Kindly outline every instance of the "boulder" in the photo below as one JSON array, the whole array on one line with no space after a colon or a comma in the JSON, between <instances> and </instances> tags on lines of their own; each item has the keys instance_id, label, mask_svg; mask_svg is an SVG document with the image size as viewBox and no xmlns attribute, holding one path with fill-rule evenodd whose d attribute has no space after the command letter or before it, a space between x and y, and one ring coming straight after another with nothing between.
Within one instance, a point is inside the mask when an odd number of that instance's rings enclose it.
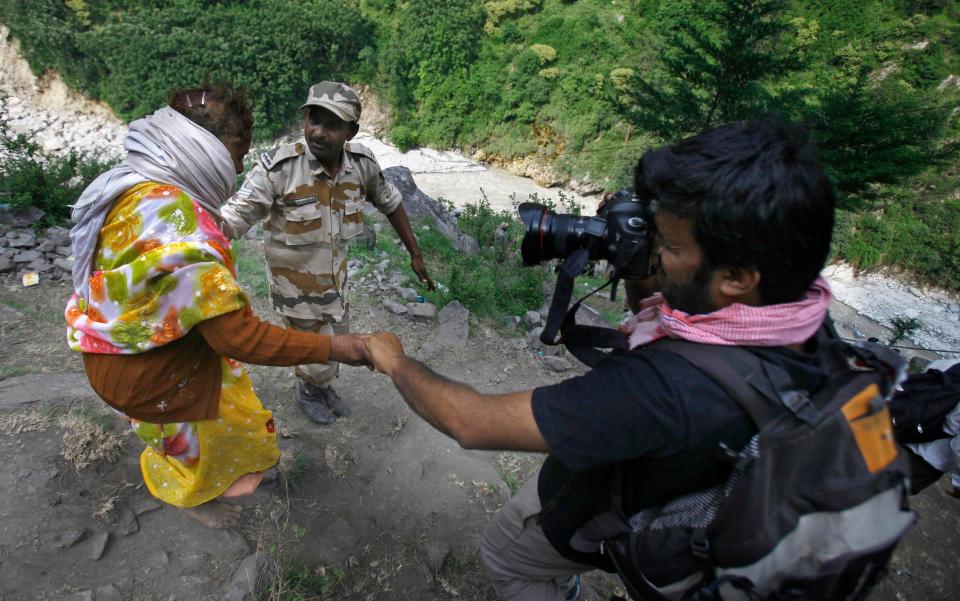
<instances>
[{"instance_id":1,"label":"boulder","mask_svg":"<svg viewBox=\"0 0 960 601\"><path fill-rule=\"evenodd\" d=\"M565 359L563 357L546 355L541 358L543 363L549 368L555 371L560 372L566 371L572 368L572 365Z\"/></svg>"},{"instance_id":2,"label":"boulder","mask_svg":"<svg viewBox=\"0 0 960 601\"><path fill-rule=\"evenodd\" d=\"M436 307L431 303L408 303L407 306L408 311L411 317L418 321L428 322L433 321L437 313Z\"/></svg>"},{"instance_id":3,"label":"boulder","mask_svg":"<svg viewBox=\"0 0 960 601\"><path fill-rule=\"evenodd\" d=\"M409 302L413 302L417 301L419 295L415 289L405 287L397 286L393 288L397 294L404 300Z\"/></svg>"},{"instance_id":4,"label":"boulder","mask_svg":"<svg viewBox=\"0 0 960 601\"><path fill-rule=\"evenodd\" d=\"M0 208L0 223L11 225L15 227L28 227L39 221L45 216L45 212L35 207L19 208L6 208Z\"/></svg>"},{"instance_id":5,"label":"boulder","mask_svg":"<svg viewBox=\"0 0 960 601\"><path fill-rule=\"evenodd\" d=\"M469 336L469 320L470 312L458 301L451 301L438 314L438 340L442 345L452 347L465 347Z\"/></svg>"},{"instance_id":6,"label":"boulder","mask_svg":"<svg viewBox=\"0 0 960 601\"><path fill-rule=\"evenodd\" d=\"M10 248L31 248L36 245L36 234L30 230L22 230L8 233L5 245Z\"/></svg>"},{"instance_id":7,"label":"boulder","mask_svg":"<svg viewBox=\"0 0 960 601\"><path fill-rule=\"evenodd\" d=\"M469 255L476 253L479 247L475 239L461 232L454 216L444 209L441 204L421 191L417 186L409 169L402 166L388 167L383 171L385 178L400 191L404 208L411 218L430 217L435 223L436 229L452 241L459 250Z\"/></svg>"},{"instance_id":8,"label":"boulder","mask_svg":"<svg viewBox=\"0 0 960 601\"><path fill-rule=\"evenodd\" d=\"M20 252L13 257L13 262L20 264L27 264L42 258L42 254L35 250L29 249L31 250L25 250Z\"/></svg>"},{"instance_id":9,"label":"boulder","mask_svg":"<svg viewBox=\"0 0 960 601\"><path fill-rule=\"evenodd\" d=\"M394 314L399 315L408 313L408 308L404 305L390 299L384 299L382 305L389 311Z\"/></svg>"},{"instance_id":10,"label":"boulder","mask_svg":"<svg viewBox=\"0 0 960 601\"><path fill-rule=\"evenodd\" d=\"M269 557L263 552L257 551L243 560L224 590L222 598L223 601L255 601L258 597L257 586Z\"/></svg>"},{"instance_id":11,"label":"boulder","mask_svg":"<svg viewBox=\"0 0 960 601\"><path fill-rule=\"evenodd\" d=\"M53 226L44 230L44 237L51 241L55 247L64 246L68 246L71 244L70 239L70 231L68 228L60 226Z\"/></svg>"}]
</instances>

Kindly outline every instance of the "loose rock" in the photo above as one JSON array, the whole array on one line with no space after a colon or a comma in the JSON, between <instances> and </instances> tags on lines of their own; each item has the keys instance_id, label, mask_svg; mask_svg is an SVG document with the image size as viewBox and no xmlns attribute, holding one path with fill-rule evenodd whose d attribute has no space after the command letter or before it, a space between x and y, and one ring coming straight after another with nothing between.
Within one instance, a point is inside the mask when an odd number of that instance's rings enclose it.
<instances>
[{"instance_id":1,"label":"loose rock","mask_svg":"<svg viewBox=\"0 0 960 601\"><path fill-rule=\"evenodd\" d=\"M109 532L97 532L91 536L91 545L89 549L89 556L91 560L98 561L103 555L109 540Z\"/></svg>"},{"instance_id":2,"label":"loose rock","mask_svg":"<svg viewBox=\"0 0 960 601\"><path fill-rule=\"evenodd\" d=\"M130 507L134 514L137 516L162 508L162 504L152 497L143 496L130 501Z\"/></svg>"},{"instance_id":3,"label":"loose rock","mask_svg":"<svg viewBox=\"0 0 960 601\"><path fill-rule=\"evenodd\" d=\"M438 340L443 345L453 347L461 347L465 346L469 335L469 320L470 312L458 301L452 301L445 306L440 312L438 316L439 327L438 328Z\"/></svg>"},{"instance_id":4,"label":"loose rock","mask_svg":"<svg viewBox=\"0 0 960 601\"><path fill-rule=\"evenodd\" d=\"M67 529L54 535L52 540L52 544L55 548L62 549L66 549L72 547L82 539L86 533L86 528L81 528L79 529Z\"/></svg>"},{"instance_id":5,"label":"loose rock","mask_svg":"<svg viewBox=\"0 0 960 601\"><path fill-rule=\"evenodd\" d=\"M427 341L423 343L420 349L420 355L422 359L427 361L431 360L435 358L439 355L441 351L440 347L432 342Z\"/></svg>"},{"instance_id":6,"label":"loose rock","mask_svg":"<svg viewBox=\"0 0 960 601\"><path fill-rule=\"evenodd\" d=\"M412 288L403 287L397 286L395 289L396 293L400 295L403 300L410 302L416 302L419 295L416 290Z\"/></svg>"},{"instance_id":7,"label":"loose rock","mask_svg":"<svg viewBox=\"0 0 960 601\"><path fill-rule=\"evenodd\" d=\"M14 255L13 260L14 263L29 263L38 259L42 259L42 254L35 250L25 250Z\"/></svg>"},{"instance_id":8,"label":"loose rock","mask_svg":"<svg viewBox=\"0 0 960 601\"><path fill-rule=\"evenodd\" d=\"M392 313L399 315L408 313L408 308L404 305L390 299L384 299L382 303L383 307Z\"/></svg>"},{"instance_id":9,"label":"loose rock","mask_svg":"<svg viewBox=\"0 0 960 601\"><path fill-rule=\"evenodd\" d=\"M224 590L222 601L255 601L257 597L257 584L267 560L266 554L258 551L244 559Z\"/></svg>"},{"instance_id":10,"label":"loose rock","mask_svg":"<svg viewBox=\"0 0 960 601\"><path fill-rule=\"evenodd\" d=\"M435 305L431 303L408 303L407 306L408 311L411 317L418 321L425 322L429 322L435 319L437 312Z\"/></svg>"},{"instance_id":11,"label":"loose rock","mask_svg":"<svg viewBox=\"0 0 960 601\"><path fill-rule=\"evenodd\" d=\"M546 355L542 357L542 361L546 366L555 371L561 372L566 371L572 368L572 365L565 359L563 357Z\"/></svg>"},{"instance_id":12,"label":"loose rock","mask_svg":"<svg viewBox=\"0 0 960 601\"><path fill-rule=\"evenodd\" d=\"M540 349L543 345L540 339L543 329L542 327L536 327L527 334L526 340L529 347L535 350Z\"/></svg>"},{"instance_id":13,"label":"loose rock","mask_svg":"<svg viewBox=\"0 0 960 601\"><path fill-rule=\"evenodd\" d=\"M123 601L123 597L120 591L112 584L94 588L94 601Z\"/></svg>"}]
</instances>

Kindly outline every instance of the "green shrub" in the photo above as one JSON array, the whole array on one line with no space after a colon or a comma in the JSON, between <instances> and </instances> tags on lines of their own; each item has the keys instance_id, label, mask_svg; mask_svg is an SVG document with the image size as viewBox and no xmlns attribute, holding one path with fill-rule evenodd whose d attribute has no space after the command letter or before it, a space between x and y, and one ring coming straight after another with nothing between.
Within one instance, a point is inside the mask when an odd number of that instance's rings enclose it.
<instances>
[{"instance_id":1,"label":"green shrub","mask_svg":"<svg viewBox=\"0 0 960 601\"><path fill-rule=\"evenodd\" d=\"M529 47L530 51L534 53L537 57L541 66L551 62L555 60L557 55L556 49L551 46L543 44L534 44Z\"/></svg>"},{"instance_id":2,"label":"green shrub","mask_svg":"<svg viewBox=\"0 0 960 601\"><path fill-rule=\"evenodd\" d=\"M410 127L403 125L392 125L389 131L389 137L391 142L399 149L403 152L418 146L418 142L416 132Z\"/></svg>"}]
</instances>

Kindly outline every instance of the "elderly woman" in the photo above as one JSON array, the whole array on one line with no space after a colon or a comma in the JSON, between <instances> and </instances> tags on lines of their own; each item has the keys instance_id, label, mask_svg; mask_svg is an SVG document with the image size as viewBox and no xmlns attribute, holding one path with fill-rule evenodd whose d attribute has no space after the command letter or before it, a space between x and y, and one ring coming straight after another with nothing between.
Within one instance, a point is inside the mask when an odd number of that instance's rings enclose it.
<instances>
[{"instance_id":1,"label":"elderly woman","mask_svg":"<svg viewBox=\"0 0 960 601\"><path fill-rule=\"evenodd\" d=\"M235 523L241 508L218 499L253 493L264 471L277 463L279 454L271 411L263 409L240 362L287 366L335 361L357 364L365 362L365 349L357 336L327 336L288 330L259 321L236 280L235 255L220 228L219 206L231 196L251 141L252 113L243 93L226 84L176 91L167 106L132 124L124 143L128 155L124 161L95 180L82 194L73 211L74 293L66 308L69 346L82 354L91 385L107 404L124 414L146 446L140 461L145 482L152 495L184 510L209 527L226 527Z\"/></svg>"}]
</instances>

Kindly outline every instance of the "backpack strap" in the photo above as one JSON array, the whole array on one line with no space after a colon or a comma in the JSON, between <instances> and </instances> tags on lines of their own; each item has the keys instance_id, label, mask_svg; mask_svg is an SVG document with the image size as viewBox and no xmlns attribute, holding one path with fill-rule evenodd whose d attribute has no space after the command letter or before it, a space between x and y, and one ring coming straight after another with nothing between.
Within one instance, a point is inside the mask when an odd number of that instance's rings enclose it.
<instances>
[{"instance_id":1,"label":"backpack strap","mask_svg":"<svg viewBox=\"0 0 960 601\"><path fill-rule=\"evenodd\" d=\"M780 413L777 405L780 401L774 387L764 370L764 366L760 359L744 348L701 344L675 339L662 339L652 343L657 348L679 355L704 372L720 385L751 419L758 429L777 418Z\"/></svg>"}]
</instances>

